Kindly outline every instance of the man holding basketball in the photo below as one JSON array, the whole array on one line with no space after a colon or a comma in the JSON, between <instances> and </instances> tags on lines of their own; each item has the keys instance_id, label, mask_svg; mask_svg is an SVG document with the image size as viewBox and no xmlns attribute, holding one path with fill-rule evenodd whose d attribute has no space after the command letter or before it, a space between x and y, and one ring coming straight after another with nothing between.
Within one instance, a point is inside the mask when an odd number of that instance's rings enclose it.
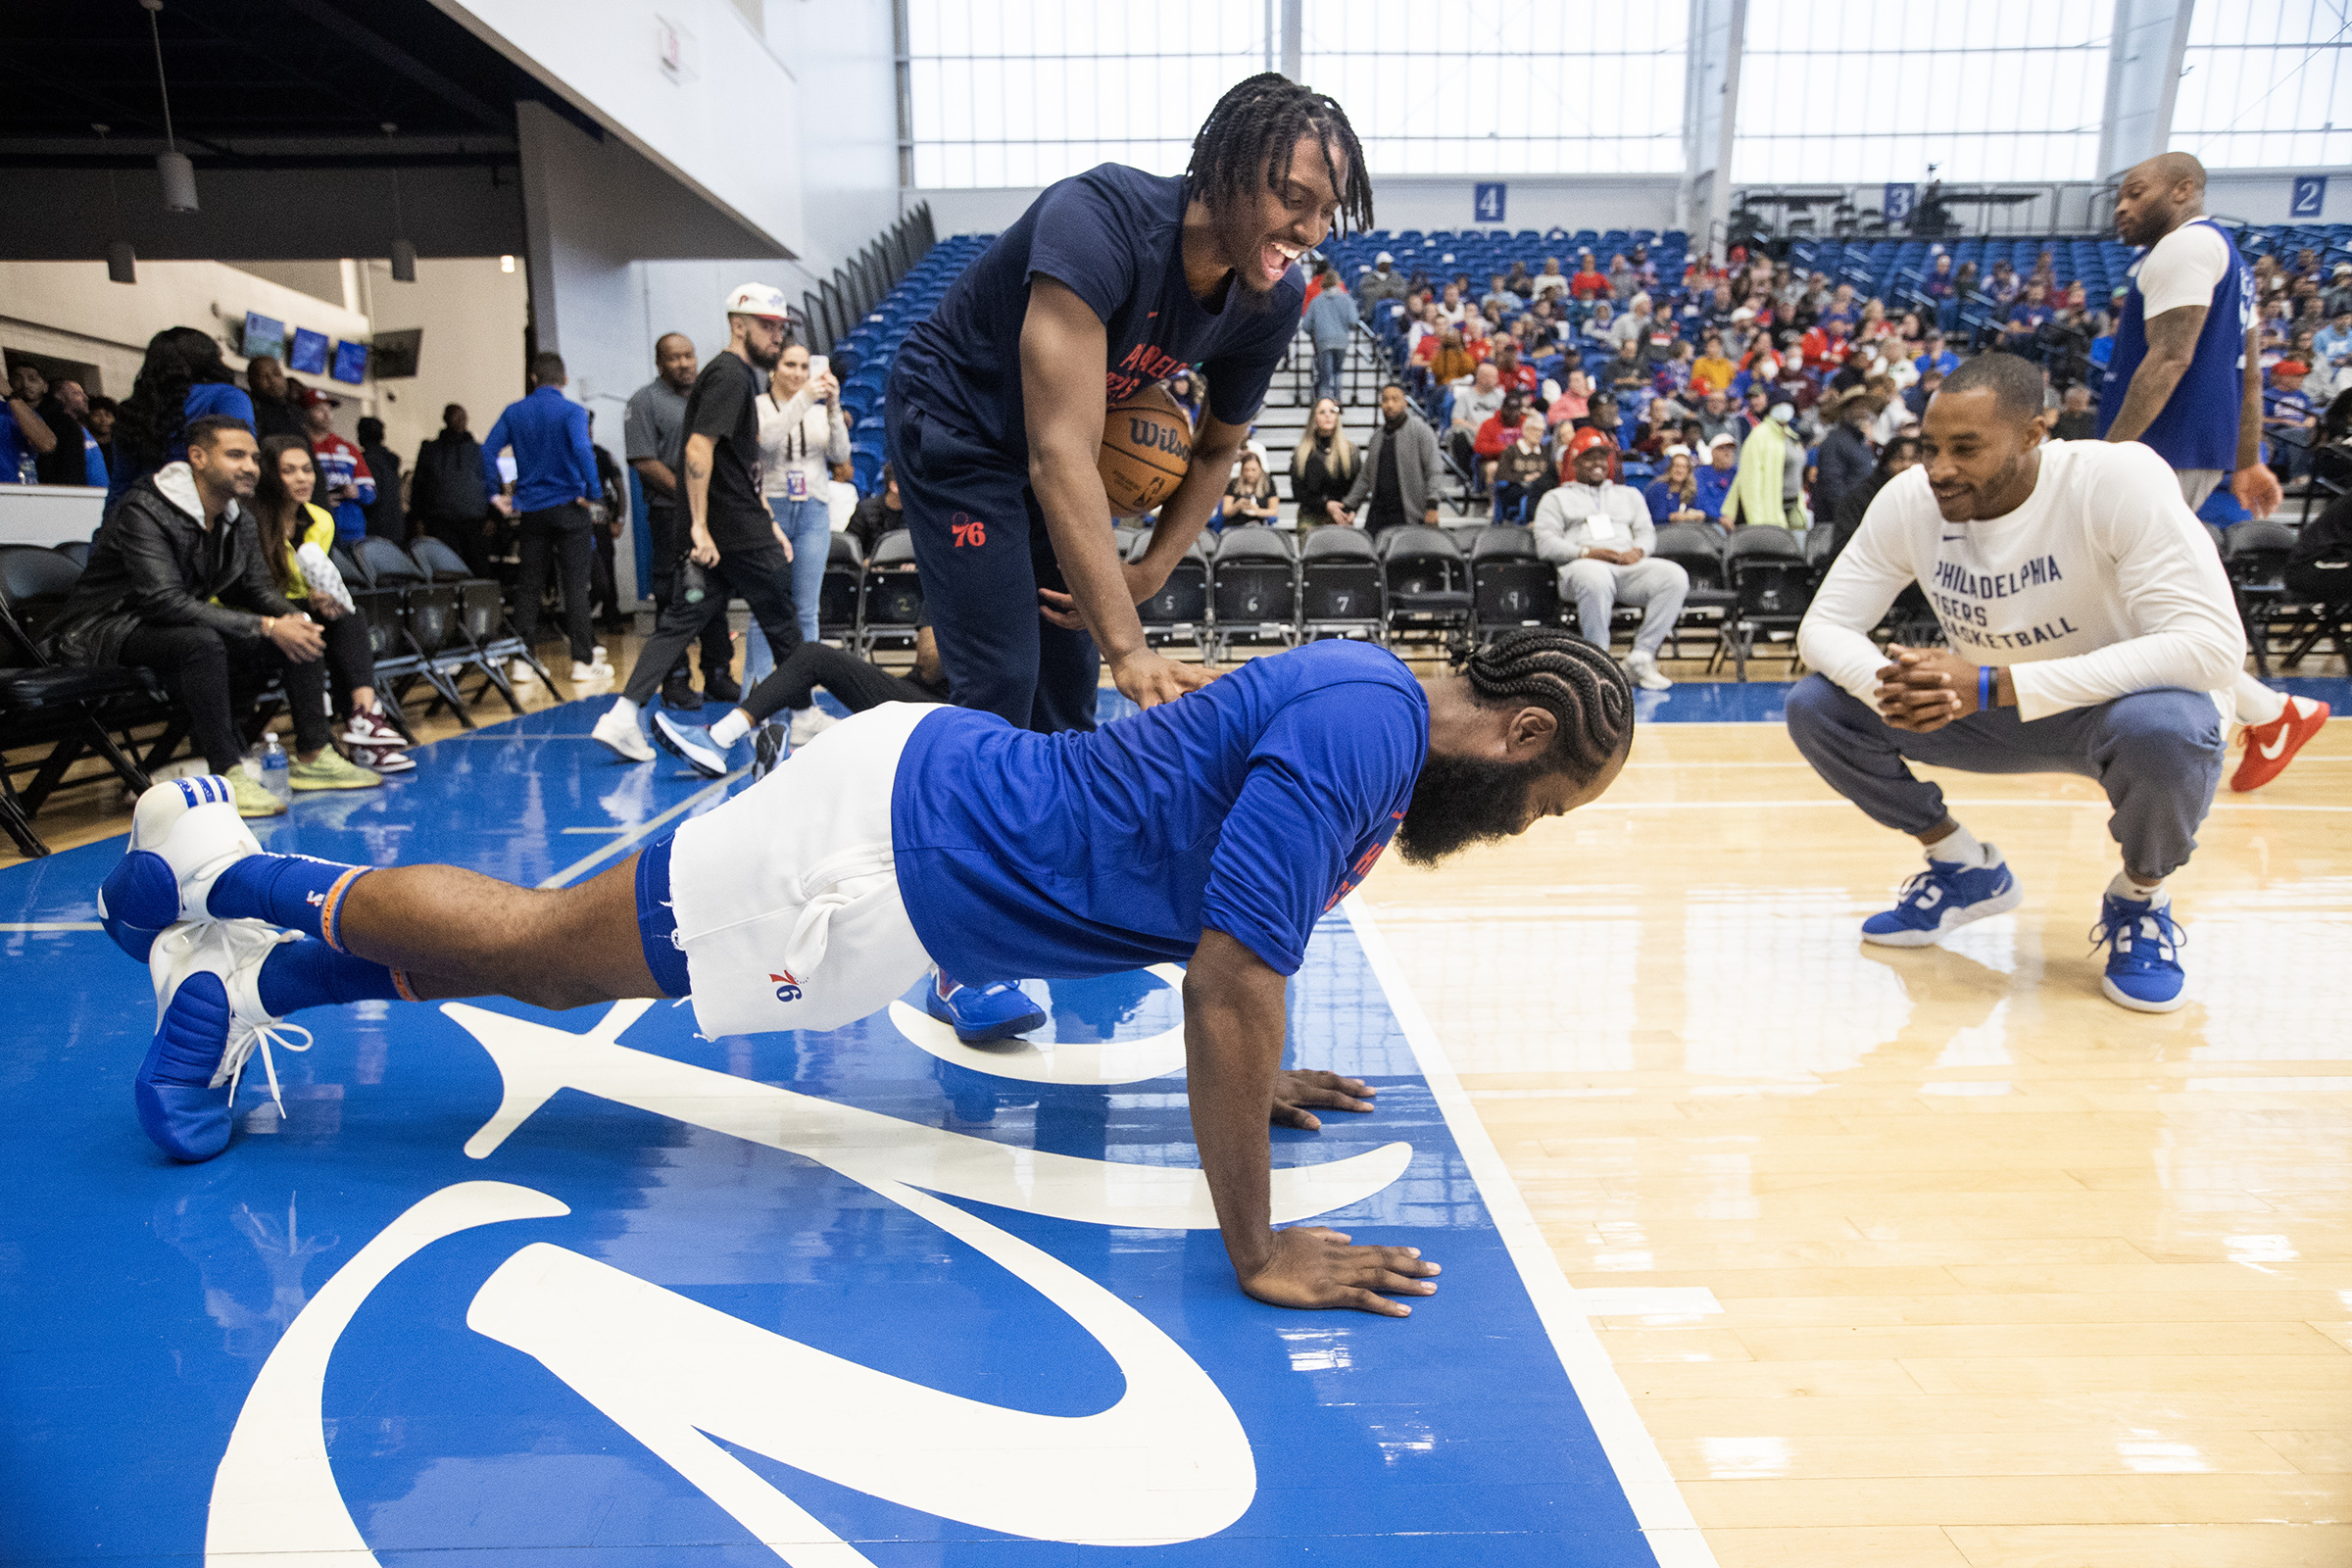
<instances>
[{"instance_id":1,"label":"man holding basketball","mask_svg":"<svg viewBox=\"0 0 2352 1568\"><path fill-rule=\"evenodd\" d=\"M1297 329L1304 289L1296 262L1328 235L1337 215L1361 226L1371 220L1371 190L1356 138L1339 105L1277 74L1262 74L1229 90L1199 131L1187 174L1163 178L1112 164L1053 185L962 276L898 351L886 397L889 450L954 701L1040 732L1093 729L1100 662L1107 656L1116 688L1146 709L1204 685L1208 671L1176 664L1148 649L1135 605L1156 591L1198 536L1225 489L1249 424ZM1119 562L1099 460L1106 410L1188 368L1204 373L1208 391L1183 478L1164 504L1149 554L1132 564Z\"/></svg>"}]
</instances>

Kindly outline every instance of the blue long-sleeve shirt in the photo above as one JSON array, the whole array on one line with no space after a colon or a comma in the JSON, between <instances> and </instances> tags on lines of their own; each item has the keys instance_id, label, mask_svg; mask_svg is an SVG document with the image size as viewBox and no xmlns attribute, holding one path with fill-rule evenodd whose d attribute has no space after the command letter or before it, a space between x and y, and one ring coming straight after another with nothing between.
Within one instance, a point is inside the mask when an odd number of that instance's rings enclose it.
<instances>
[{"instance_id":1,"label":"blue long-sleeve shirt","mask_svg":"<svg viewBox=\"0 0 2352 1568\"><path fill-rule=\"evenodd\" d=\"M511 445L515 459L517 477L514 502L517 512L541 511L576 500L596 500L602 492L589 437L588 411L564 398L559 387L543 385L504 410L480 448L487 492L496 496L503 484L495 459Z\"/></svg>"}]
</instances>

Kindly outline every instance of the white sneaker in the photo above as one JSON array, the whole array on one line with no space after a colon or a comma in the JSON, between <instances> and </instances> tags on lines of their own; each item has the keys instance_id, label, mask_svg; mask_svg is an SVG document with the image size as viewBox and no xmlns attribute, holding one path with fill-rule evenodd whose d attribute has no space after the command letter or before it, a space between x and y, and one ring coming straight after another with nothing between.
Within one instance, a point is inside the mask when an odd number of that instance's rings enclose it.
<instances>
[{"instance_id":1,"label":"white sneaker","mask_svg":"<svg viewBox=\"0 0 2352 1568\"><path fill-rule=\"evenodd\" d=\"M1629 655L1626 664L1627 673L1634 684L1644 690L1659 691L1670 689L1675 683L1659 669L1654 655L1636 652Z\"/></svg>"},{"instance_id":2,"label":"white sneaker","mask_svg":"<svg viewBox=\"0 0 2352 1568\"><path fill-rule=\"evenodd\" d=\"M311 1032L269 1015L258 998L258 976L265 961L281 945L306 939L257 920L242 919L172 927L155 945L149 963L157 997L157 1028L151 1048L134 1080L134 1106L143 1129L170 1156L188 1163L209 1159L222 1151L231 1137L234 1099L241 1074L257 1044L262 1051L272 1098L284 1115L270 1047L273 1044L298 1052L310 1050Z\"/></svg>"},{"instance_id":3,"label":"white sneaker","mask_svg":"<svg viewBox=\"0 0 2352 1568\"><path fill-rule=\"evenodd\" d=\"M797 750L839 722L839 717L812 704L808 708L793 712L789 733L789 744Z\"/></svg>"},{"instance_id":4,"label":"white sneaker","mask_svg":"<svg viewBox=\"0 0 2352 1568\"><path fill-rule=\"evenodd\" d=\"M511 662L508 671L510 683L517 685L536 683L539 677L537 671L527 661L516 659Z\"/></svg>"},{"instance_id":5,"label":"white sneaker","mask_svg":"<svg viewBox=\"0 0 2352 1568\"><path fill-rule=\"evenodd\" d=\"M613 665L601 662L586 663L574 661L570 667L570 681L575 684L611 679L614 673Z\"/></svg>"},{"instance_id":6,"label":"white sneaker","mask_svg":"<svg viewBox=\"0 0 2352 1568\"><path fill-rule=\"evenodd\" d=\"M616 706L601 716L592 729L592 738L604 745L624 760L636 763L655 760L655 752L645 735L632 718L621 714Z\"/></svg>"},{"instance_id":7,"label":"white sneaker","mask_svg":"<svg viewBox=\"0 0 2352 1568\"><path fill-rule=\"evenodd\" d=\"M242 819L228 779L207 775L156 784L142 794L135 808L125 855L105 877L98 895L98 909L108 933L131 956L145 959L157 934L181 921L209 922L206 900L217 877L239 859L262 853L258 840Z\"/></svg>"}]
</instances>

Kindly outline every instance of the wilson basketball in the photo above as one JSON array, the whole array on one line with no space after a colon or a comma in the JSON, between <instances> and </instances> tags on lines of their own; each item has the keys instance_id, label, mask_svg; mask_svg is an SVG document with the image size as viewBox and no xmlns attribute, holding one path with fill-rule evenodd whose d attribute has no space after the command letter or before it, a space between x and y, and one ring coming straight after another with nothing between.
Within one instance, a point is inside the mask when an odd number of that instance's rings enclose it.
<instances>
[{"instance_id":1,"label":"wilson basketball","mask_svg":"<svg viewBox=\"0 0 2352 1568\"><path fill-rule=\"evenodd\" d=\"M1185 475L1192 446L1192 420L1164 386L1154 383L1108 410L1097 464L1114 515L1125 517L1147 514L1165 501Z\"/></svg>"}]
</instances>

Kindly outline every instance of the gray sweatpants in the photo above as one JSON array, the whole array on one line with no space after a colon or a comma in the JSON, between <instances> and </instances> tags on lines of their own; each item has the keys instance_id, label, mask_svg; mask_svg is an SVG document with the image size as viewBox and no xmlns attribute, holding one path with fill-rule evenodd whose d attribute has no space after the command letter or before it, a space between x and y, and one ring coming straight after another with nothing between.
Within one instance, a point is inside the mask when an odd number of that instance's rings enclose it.
<instances>
[{"instance_id":1,"label":"gray sweatpants","mask_svg":"<svg viewBox=\"0 0 2352 1568\"><path fill-rule=\"evenodd\" d=\"M1581 634L1606 651L1610 644L1609 628L1613 606L1618 603L1643 607L1643 615L1635 640L1635 652L1654 655L1671 632L1682 612L1689 588L1688 573L1679 564L1647 556L1630 566L1587 559L1567 563L1560 570L1560 593L1578 606Z\"/></svg>"},{"instance_id":2,"label":"gray sweatpants","mask_svg":"<svg viewBox=\"0 0 2352 1568\"><path fill-rule=\"evenodd\" d=\"M2227 756L2219 712L2210 695L2166 687L2139 692L2103 704L2024 723L2013 708L1980 711L1925 735L1897 729L1827 677L1815 673L1790 690L1786 709L1789 732L1800 752L1826 782L1882 825L1914 835L1932 827L1947 814L1941 787L1915 777L1905 760L1993 775L2061 771L2098 780L2114 807L2109 825L2129 870L2150 877L2166 876L2189 860L2197 828L2210 808Z\"/></svg>"}]
</instances>

